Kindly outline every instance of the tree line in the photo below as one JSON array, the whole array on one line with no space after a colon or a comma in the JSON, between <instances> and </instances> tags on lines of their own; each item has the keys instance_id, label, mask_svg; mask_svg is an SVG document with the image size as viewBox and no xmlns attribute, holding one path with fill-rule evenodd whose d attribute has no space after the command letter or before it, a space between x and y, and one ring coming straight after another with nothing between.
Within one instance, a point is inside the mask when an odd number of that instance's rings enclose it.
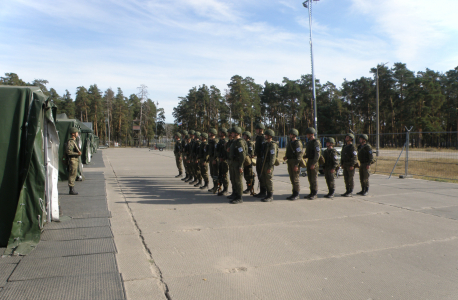
<instances>
[{"instance_id":1,"label":"tree line","mask_svg":"<svg viewBox=\"0 0 458 300\"><path fill-rule=\"evenodd\" d=\"M405 127L413 127L413 131L420 132L447 131L458 131L458 67L444 73L436 72L429 69L417 72L411 71L402 63L395 63L391 68L385 65L380 65L370 70L372 77L363 77L350 81L345 78L340 87L330 82L322 83L316 79L317 125L319 134L342 134L350 130L372 134L376 132L376 76L378 68L380 133L400 133L405 131ZM297 128L302 136L307 127L313 127L314 114L312 92L312 75L304 75L299 79L291 79L284 77L282 83L266 82L262 85L255 83L254 78L235 75L231 79L223 93L214 86L203 85L191 88L186 96L180 97L178 106L174 108L173 115L177 123L182 122L183 128L206 131L209 127L230 126L232 121L245 130L252 131L256 122L262 122L274 130L277 135L286 135L290 128Z\"/></svg>"},{"instance_id":2,"label":"tree line","mask_svg":"<svg viewBox=\"0 0 458 300\"><path fill-rule=\"evenodd\" d=\"M44 94L50 97L57 109L57 114L64 113L71 119L75 118L83 122L93 122L93 132L105 143L111 136L111 142L115 141L127 145L136 145L139 140L144 141L148 144L157 136L160 137L166 134L165 117L165 113L163 108L158 108L156 103L147 97L148 95L147 87L143 85L139 88L139 94L132 94L128 97L124 96L122 89L118 87L116 92L109 88L103 92L98 88L97 84L90 85L89 88L82 86L77 87L74 100L67 89L63 95L59 95L54 88L47 89L48 80L38 79L28 83L19 78L17 74L13 73L5 73L5 77L0 77L0 85L29 86L38 86ZM134 126L139 130L134 130Z\"/></svg>"}]
</instances>

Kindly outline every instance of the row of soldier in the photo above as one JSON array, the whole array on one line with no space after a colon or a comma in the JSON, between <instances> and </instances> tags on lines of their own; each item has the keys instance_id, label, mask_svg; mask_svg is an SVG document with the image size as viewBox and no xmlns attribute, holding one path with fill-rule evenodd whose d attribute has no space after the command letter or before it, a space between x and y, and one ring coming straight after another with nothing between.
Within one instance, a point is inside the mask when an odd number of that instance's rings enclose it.
<instances>
[{"instance_id":1,"label":"row of soldier","mask_svg":"<svg viewBox=\"0 0 458 300\"><path fill-rule=\"evenodd\" d=\"M220 196L228 196L229 179L232 186L232 193L228 197L231 204L243 203L242 194L250 194L264 202L271 202L273 198L273 177L274 167L279 165L277 143L273 141L274 131L270 129L265 130L265 125L258 123L255 128L256 132L255 142L251 141L251 133L247 131L243 132L238 126L230 129L220 128L219 132L213 128L207 133L202 133L193 130L177 133L174 152L179 173L176 177L183 177L183 164L186 176L182 180L201 189L206 189ZM295 129L289 130L289 140L286 147L286 153L283 159L287 164L292 187L292 194L286 199L291 200L299 199L300 188L299 179L301 167L306 168L311 193L303 197L312 200L317 198L318 186L317 180L319 164L323 164L325 177L329 192L325 197L334 198L335 188L334 178L339 168L343 168L346 191L342 196L351 197L353 193L355 169L359 168L362 191L356 194L365 196L368 192L369 186L370 165L375 162L367 135L361 135L358 150L354 144L354 135L350 133L346 135L344 146L341 153L341 162L339 163L337 152L334 148L335 142L333 138L326 139L326 149L321 155L321 144L315 136L315 128L307 128L306 133L308 141L305 147L305 153L303 153L302 144L298 139L299 132ZM252 167L255 167L259 182L260 193L254 194L255 174ZM243 191L243 179L245 179L247 188ZM210 179L214 185L210 189ZM210 168L210 177L207 175Z\"/></svg>"}]
</instances>

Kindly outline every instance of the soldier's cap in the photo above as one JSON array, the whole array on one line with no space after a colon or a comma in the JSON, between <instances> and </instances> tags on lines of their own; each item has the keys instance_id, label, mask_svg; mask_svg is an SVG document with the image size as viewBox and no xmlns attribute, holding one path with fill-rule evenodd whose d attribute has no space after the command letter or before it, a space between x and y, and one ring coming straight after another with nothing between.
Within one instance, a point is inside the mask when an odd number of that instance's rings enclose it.
<instances>
[{"instance_id":1,"label":"soldier's cap","mask_svg":"<svg viewBox=\"0 0 458 300\"><path fill-rule=\"evenodd\" d=\"M364 134L362 134L358 137L363 139L367 141L368 141L368 135Z\"/></svg>"},{"instance_id":2,"label":"soldier's cap","mask_svg":"<svg viewBox=\"0 0 458 300\"><path fill-rule=\"evenodd\" d=\"M194 135L195 133L195 131L194 130L190 130L189 133L190 135Z\"/></svg>"},{"instance_id":3,"label":"soldier's cap","mask_svg":"<svg viewBox=\"0 0 458 300\"><path fill-rule=\"evenodd\" d=\"M327 138L326 142L328 142L332 144L335 144L335 139L331 137Z\"/></svg>"},{"instance_id":4,"label":"soldier's cap","mask_svg":"<svg viewBox=\"0 0 458 300\"><path fill-rule=\"evenodd\" d=\"M264 135L267 135L272 137L276 135L275 134L273 130L271 129L269 129L265 131Z\"/></svg>"},{"instance_id":5,"label":"soldier's cap","mask_svg":"<svg viewBox=\"0 0 458 300\"><path fill-rule=\"evenodd\" d=\"M349 136L353 141L354 139L354 135L352 133L348 133L344 136Z\"/></svg>"},{"instance_id":6,"label":"soldier's cap","mask_svg":"<svg viewBox=\"0 0 458 300\"><path fill-rule=\"evenodd\" d=\"M187 135L188 133L188 131L186 130L182 130L182 135Z\"/></svg>"},{"instance_id":7,"label":"soldier's cap","mask_svg":"<svg viewBox=\"0 0 458 300\"><path fill-rule=\"evenodd\" d=\"M75 133L79 132L78 128L74 127L71 127L69 131L71 133Z\"/></svg>"},{"instance_id":8,"label":"soldier's cap","mask_svg":"<svg viewBox=\"0 0 458 300\"><path fill-rule=\"evenodd\" d=\"M185 139L189 139L190 137L187 133L185 136Z\"/></svg>"},{"instance_id":9,"label":"soldier's cap","mask_svg":"<svg viewBox=\"0 0 458 300\"><path fill-rule=\"evenodd\" d=\"M308 134L315 134L316 132L316 130L312 127L310 127L306 129L305 133Z\"/></svg>"},{"instance_id":10,"label":"soldier's cap","mask_svg":"<svg viewBox=\"0 0 458 300\"><path fill-rule=\"evenodd\" d=\"M217 133L217 132L215 128L211 128L209 131L209 133L216 135Z\"/></svg>"},{"instance_id":11,"label":"soldier's cap","mask_svg":"<svg viewBox=\"0 0 458 300\"><path fill-rule=\"evenodd\" d=\"M247 131L243 132L243 135L245 135L249 138L251 139L252 135L251 137L251 132Z\"/></svg>"},{"instance_id":12,"label":"soldier's cap","mask_svg":"<svg viewBox=\"0 0 458 300\"><path fill-rule=\"evenodd\" d=\"M299 134L298 130L293 128L289 130L289 134L295 135L297 137Z\"/></svg>"},{"instance_id":13,"label":"soldier's cap","mask_svg":"<svg viewBox=\"0 0 458 300\"><path fill-rule=\"evenodd\" d=\"M219 131L225 133L227 136L228 130L225 128L220 128Z\"/></svg>"},{"instance_id":14,"label":"soldier's cap","mask_svg":"<svg viewBox=\"0 0 458 300\"><path fill-rule=\"evenodd\" d=\"M255 129L265 129L265 127L262 123L258 123L255 125Z\"/></svg>"},{"instance_id":15,"label":"soldier's cap","mask_svg":"<svg viewBox=\"0 0 458 300\"><path fill-rule=\"evenodd\" d=\"M239 127L233 127L232 130L233 133L242 134L242 129Z\"/></svg>"},{"instance_id":16,"label":"soldier's cap","mask_svg":"<svg viewBox=\"0 0 458 300\"><path fill-rule=\"evenodd\" d=\"M202 134L198 131L197 131L194 133L195 137L200 137L201 135Z\"/></svg>"},{"instance_id":17,"label":"soldier's cap","mask_svg":"<svg viewBox=\"0 0 458 300\"><path fill-rule=\"evenodd\" d=\"M203 138L208 139L208 134L206 133L202 133L201 136Z\"/></svg>"}]
</instances>

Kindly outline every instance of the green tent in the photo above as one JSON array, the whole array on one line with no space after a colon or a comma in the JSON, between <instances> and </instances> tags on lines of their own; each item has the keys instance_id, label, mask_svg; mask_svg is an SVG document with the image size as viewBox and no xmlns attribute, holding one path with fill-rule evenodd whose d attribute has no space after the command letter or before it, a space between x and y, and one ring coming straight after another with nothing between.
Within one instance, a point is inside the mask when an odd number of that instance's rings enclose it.
<instances>
[{"instance_id":1,"label":"green tent","mask_svg":"<svg viewBox=\"0 0 458 300\"><path fill-rule=\"evenodd\" d=\"M57 156L59 141L52 112L52 105L38 87L0 86L0 219L0 246L8 246L4 254L25 255L32 251L40 239L41 231L46 221L51 221L51 215L58 218L57 191L57 170L58 160Z\"/></svg>"},{"instance_id":2,"label":"green tent","mask_svg":"<svg viewBox=\"0 0 458 300\"><path fill-rule=\"evenodd\" d=\"M82 122L78 121L78 124L80 128L81 151L82 153L81 157L83 165L84 164L90 164L92 157L93 152L92 149L92 137L93 133L92 129L91 129Z\"/></svg>"},{"instance_id":3,"label":"green tent","mask_svg":"<svg viewBox=\"0 0 458 300\"><path fill-rule=\"evenodd\" d=\"M56 122L56 126L59 136L60 140L59 155L59 165L58 180L63 181L68 180L68 168L64 160L65 145L71 136L69 131L71 127L75 127L79 129L79 121L75 119L68 119L65 114L65 118L58 118L63 116L60 113ZM79 161L79 165L77 175L80 180L84 179L83 175L83 171L82 160L80 156ZM80 137L78 137L77 142L78 146L82 149L82 142Z\"/></svg>"}]
</instances>

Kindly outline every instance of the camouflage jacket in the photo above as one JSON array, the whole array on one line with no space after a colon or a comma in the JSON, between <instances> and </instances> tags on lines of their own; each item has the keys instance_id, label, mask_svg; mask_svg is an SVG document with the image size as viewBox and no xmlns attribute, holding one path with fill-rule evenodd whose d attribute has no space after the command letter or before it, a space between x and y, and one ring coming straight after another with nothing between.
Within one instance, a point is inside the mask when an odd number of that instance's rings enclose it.
<instances>
[{"instance_id":1,"label":"camouflage jacket","mask_svg":"<svg viewBox=\"0 0 458 300\"><path fill-rule=\"evenodd\" d=\"M353 144L350 144L343 146L341 153L341 165L344 167L353 167L357 162L357 152L356 148Z\"/></svg>"},{"instance_id":2,"label":"camouflage jacket","mask_svg":"<svg viewBox=\"0 0 458 300\"><path fill-rule=\"evenodd\" d=\"M338 154L336 149L332 148L331 149L327 148L323 153L323 157L325 161L323 168L327 170L334 169L336 169L339 165Z\"/></svg>"}]
</instances>

